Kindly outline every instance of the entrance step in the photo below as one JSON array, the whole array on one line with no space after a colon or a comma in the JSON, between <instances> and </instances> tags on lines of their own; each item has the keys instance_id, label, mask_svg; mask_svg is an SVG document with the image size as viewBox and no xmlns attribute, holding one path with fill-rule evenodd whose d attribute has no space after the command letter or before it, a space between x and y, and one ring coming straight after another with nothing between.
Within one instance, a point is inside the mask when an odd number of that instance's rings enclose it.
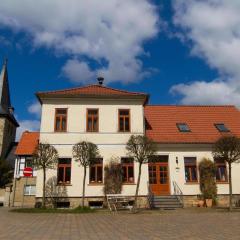
<instances>
[{"instance_id":1,"label":"entrance step","mask_svg":"<svg viewBox=\"0 0 240 240\"><path fill-rule=\"evenodd\" d=\"M151 204L153 208L162 209L172 209L183 208L183 204L179 201L178 197L173 195L168 195L164 196L160 195L162 196L153 196L151 202Z\"/></svg>"}]
</instances>

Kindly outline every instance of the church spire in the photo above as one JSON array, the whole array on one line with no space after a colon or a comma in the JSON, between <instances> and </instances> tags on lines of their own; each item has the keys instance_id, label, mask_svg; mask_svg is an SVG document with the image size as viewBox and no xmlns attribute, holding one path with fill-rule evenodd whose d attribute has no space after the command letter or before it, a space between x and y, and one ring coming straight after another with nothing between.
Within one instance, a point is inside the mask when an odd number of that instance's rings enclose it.
<instances>
[{"instance_id":1,"label":"church spire","mask_svg":"<svg viewBox=\"0 0 240 240\"><path fill-rule=\"evenodd\" d=\"M9 112L9 108L11 108L10 94L9 89L8 77L7 64L8 61L7 58L5 58L3 64L0 76L0 106L1 110L6 111L4 112Z\"/></svg>"}]
</instances>

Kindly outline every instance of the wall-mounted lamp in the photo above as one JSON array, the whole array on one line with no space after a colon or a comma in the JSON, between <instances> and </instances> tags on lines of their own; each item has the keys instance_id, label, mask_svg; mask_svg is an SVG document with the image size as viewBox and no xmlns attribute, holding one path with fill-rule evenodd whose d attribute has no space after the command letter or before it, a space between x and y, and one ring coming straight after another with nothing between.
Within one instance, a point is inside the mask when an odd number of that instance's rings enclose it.
<instances>
[{"instance_id":1,"label":"wall-mounted lamp","mask_svg":"<svg viewBox=\"0 0 240 240\"><path fill-rule=\"evenodd\" d=\"M179 164L178 157L176 157L176 163L177 167L176 165L176 171L179 172L179 169L178 162Z\"/></svg>"}]
</instances>

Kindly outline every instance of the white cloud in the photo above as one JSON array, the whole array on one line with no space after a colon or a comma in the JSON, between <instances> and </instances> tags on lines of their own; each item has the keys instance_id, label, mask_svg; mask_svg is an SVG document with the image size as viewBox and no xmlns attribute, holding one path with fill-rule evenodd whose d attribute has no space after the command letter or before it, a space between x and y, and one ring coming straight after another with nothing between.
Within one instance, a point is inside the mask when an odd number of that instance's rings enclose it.
<instances>
[{"instance_id":1,"label":"white cloud","mask_svg":"<svg viewBox=\"0 0 240 240\"><path fill-rule=\"evenodd\" d=\"M64 67L62 69L64 75L65 75L74 82L78 83L79 82L85 83L90 82L96 79L96 74L94 70L93 72L85 62L81 62L75 59L71 59L73 60L68 60Z\"/></svg>"},{"instance_id":2,"label":"white cloud","mask_svg":"<svg viewBox=\"0 0 240 240\"><path fill-rule=\"evenodd\" d=\"M23 132L27 130L28 131L39 131L40 123L40 121L36 120L20 120L19 123L20 127L17 128L16 138L17 142L20 138Z\"/></svg>"},{"instance_id":3,"label":"white cloud","mask_svg":"<svg viewBox=\"0 0 240 240\"><path fill-rule=\"evenodd\" d=\"M35 102L31 104L28 108L28 112L35 115L35 116L39 118L41 114L41 104L39 102Z\"/></svg>"},{"instance_id":4,"label":"white cloud","mask_svg":"<svg viewBox=\"0 0 240 240\"><path fill-rule=\"evenodd\" d=\"M195 103L231 103L240 105L240 99L238 95L240 94L240 63L239 59L240 53L240 0L204 0L206 1L191 0L187 1L183 0L174 0L174 11L175 9L174 21L175 25L179 27L191 43L192 49L191 53L204 59L209 65L211 67L219 71L219 79L215 79L211 82L201 82L197 81L189 84L183 84L174 86L171 91L183 95L182 102L190 104Z\"/></svg>"},{"instance_id":5,"label":"white cloud","mask_svg":"<svg viewBox=\"0 0 240 240\"><path fill-rule=\"evenodd\" d=\"M232 86L225 82L214 80L216 81L208 82L202 81L198 81L188 84L180 84L176 85L171 88L170 92L174 94L178 94L182 96L182 98L180 102L183 104L196 104L196 105L200 104L205 105L203 104L217 105L232 104L239 105L240 103L240 97L239 90L236 89L235 86Z\"/></svg>"},{"instance_id":6,"label":"white cloud","mask_svg":"<svg viewBox=\"0 0 240 240\"><path fill-rule=\"evenodd\" d=\"M156 7L149 0L111 0L105 1L93 0L89 1L81 0L44 0L38 1L20 0L0 0L0 25L9 27L15 31L26 31L32 38L34 47L45 47L53 49L57 52L65 53L69 55L72 60L69 60L63 68L68 70L65 74L75 82L86 82L92 74L96 74L96 70L90 70L86 62L74 60L85 57L96 62L99 66L97 70L105 73L107 82L116 81L128 82L137 81L145 72L139 57L144 54L143 43L157 35L160 21L158 15ZM84 71L83 78L77 76L78 75L77 64ZM107 64L103 66L100 62L106 62Z\"/></svg>"}]
</instances>

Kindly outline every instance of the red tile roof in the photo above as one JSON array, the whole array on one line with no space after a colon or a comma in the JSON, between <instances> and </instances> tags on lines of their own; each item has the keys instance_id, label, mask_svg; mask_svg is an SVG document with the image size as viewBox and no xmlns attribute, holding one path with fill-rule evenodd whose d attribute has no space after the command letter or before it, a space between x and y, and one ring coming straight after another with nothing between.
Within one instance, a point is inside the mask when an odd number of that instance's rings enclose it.
<instances>
[{"instance_id":1,"label":"red tile roof","mask_svg":"<svg viewBox=\"0 0 240 240\"><path fill-rule=\"evenodd\" d=\"M236 107L232 106L159 106L147 105L145 107L146 129L146 135L154 141L161 143L213 143L220 137L224 134L232 134L240 137L240 111ZM220 133L214 125L216 123L224 123L231 133ZM191 132L179 132L176 123L185 123L190 127Z\"/></svg>"},{"instance_id":2,"label":"red tile roof","mask_svg":"<svg viewBox=\"0 0 240 240\"><path fill-rule=\"evenodd\" d=\"M34 152L38 144L39 138L39 132L29 132L27 131L22 134L22 135L16 150L15 153L15 155L32 155Z\"/></svg>"},{"instance_id":3,"label":"red tile roof","mask_svg":"<svg viewBox=\"0 0 240 240\"><path fill-rule=\"evenodd\" d=\"M148 99L148 94L137 92L130 92L122 90L112 88L100 85L94 85L96 84L92 85L81 87L67 89L61 90L44 92L40 92L36 93L36 96L40 99L43 97L85 97L89 96L112 97L142 97L145 101L145 103Z\"/></svg>"}]
</instances>

